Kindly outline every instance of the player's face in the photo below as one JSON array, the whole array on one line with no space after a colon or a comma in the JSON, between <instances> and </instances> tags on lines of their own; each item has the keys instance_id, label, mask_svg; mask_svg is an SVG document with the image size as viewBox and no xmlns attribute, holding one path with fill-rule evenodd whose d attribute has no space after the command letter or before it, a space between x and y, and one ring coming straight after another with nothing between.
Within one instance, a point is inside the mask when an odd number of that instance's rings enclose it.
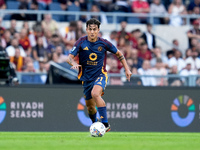
<instances>
[{"instance_id":1,"label":"player's face","mask_svg":"<svg viewBox=\"0 0 200 150\"><path fill-rule=\"evenodd\" d=\"M92 42L95 42L97 40L98 36L98 34L100 30L97 25L93 24L89 25L88 25L86 29L86 31L88 35L88 40Z\"/></svg>"}]
</instances>

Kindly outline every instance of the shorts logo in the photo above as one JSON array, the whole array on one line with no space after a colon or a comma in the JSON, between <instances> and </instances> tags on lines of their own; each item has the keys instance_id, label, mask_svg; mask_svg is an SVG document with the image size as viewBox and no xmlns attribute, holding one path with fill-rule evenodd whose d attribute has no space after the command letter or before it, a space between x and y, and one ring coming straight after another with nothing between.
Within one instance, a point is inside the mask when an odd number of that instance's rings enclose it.
<instances>
[{"instance_id":1,"label":"shorts logo","mask_svg":"<svg viewBox=\"0 0 200 150\"><path fill-rule=\"evenodd\" d=\"M6 104L3 98L3 97L0 96L0 124L4 121L6 114Z\"/></svg>"},{"instance_id":2,"label":"shorts logo","mask_svg":"<svg viewBox=\"0 0 200 150\"><path fill-rule=\"evenodd\" d=\"M92 123L91 119L87 116L89 115L85 115L87 114L85 113L87 108L84 106L86 106L85 101L86 100L82 97L79 101L78 105L77 106L77 115L81 123L85 126L89 127ZM97 118L99 116L98 112L97 114Z\"/></svg>"},{"instance_id":3,"label":"shorts logo","mask_svg":"<svg viewBox=\"0 0 200 150\"><path fill-rule=\"evenodd\" d=\"M171 106L171 115L172 119L176 125L182 127L186 127L190 125L194 119L195 115L195 106L193 101L189 96L185 95L182 95L174 99L173 104Z\"/></svg>"},{"instance_id":4,"label":"shorts logo","mask_svg":"<svg viewBox=\"0 0 200 150\"><path fill-rule=\"evenodd\" d=\"M100 46L98 47L98 51L102 51L103 48Z\"/></svg>"}]
</instances>

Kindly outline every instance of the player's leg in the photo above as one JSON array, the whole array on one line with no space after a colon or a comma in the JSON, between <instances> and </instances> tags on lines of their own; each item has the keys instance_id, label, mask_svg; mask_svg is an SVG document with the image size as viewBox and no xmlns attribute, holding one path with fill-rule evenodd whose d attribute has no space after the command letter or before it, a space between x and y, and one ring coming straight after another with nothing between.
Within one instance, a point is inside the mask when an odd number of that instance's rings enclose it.
<instances>
[{"instance_id":1,"label":"player's leg","mask_svg":"<svg viewBox=\"0 0 200 150\"><path fill-rule=\"evenodd\" d=\"M110 125L108 124L107 113L105 101L103 100L101 96L103 91L103 90L102 86L98 85L94 85L94 86L91 93L92 97L95 101L98 108L98 111L100 115L102 123L105 125L106 129L106 131L109 131L110 129Z\"/></svg>"},{"instance_id":2,"label":"player's leg","mask_svg":"<svg viewBox=\"0 0 200 150\"><path fill-rule=\"evenodd\" d=\"M96 122L97 122L97 118L96 116L97 112L96 107L96 103L94 99L92 98L91 93L94 83L93 81L91 82L83 82L84 91L86 106L87 106L88 114L93 123Z\"/></svg>"},{"instance_id":3,"label":"player's leg","mask_svg":"<svg viewBox=\"0 0 200 150\"><path fill-rule=\"evenodd\" d=\"M93 123L96 122L97 122L97 116L96 118L97 111L95 105L96 107L96 103L94 99L92 98L88 100L85 100L88 112L88 114Z\"/></svg>"}]
</instances>

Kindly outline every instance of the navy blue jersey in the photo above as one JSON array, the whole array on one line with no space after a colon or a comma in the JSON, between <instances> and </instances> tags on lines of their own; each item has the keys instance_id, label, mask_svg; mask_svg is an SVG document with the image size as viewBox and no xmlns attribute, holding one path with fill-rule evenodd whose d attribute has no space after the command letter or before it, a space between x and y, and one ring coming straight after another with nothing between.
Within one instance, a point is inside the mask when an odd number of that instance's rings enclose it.
<instances>
[{"instance_id":1,"label":"navy blue jersey","mask_svg":"<svg viewBox=\"0 0 200 150\"><path fill-rule=\"evenodd\" d=\"M78 40L77 41L72 49L71 54L75 56L78 54L79 54L79 64L83 66L79 69L79 73L78 78L83 81L89 81L96 80L97 78L101 73L106 74L107 74L107 72L105 68L106 64L106 59L107 51L116 54L117 50L117 49L113 44L108 41L104 39L99 37L97 41L95 42L89 42L87 36L83 36L85 37L82 37Z\"/></svg>"}]
</instances>

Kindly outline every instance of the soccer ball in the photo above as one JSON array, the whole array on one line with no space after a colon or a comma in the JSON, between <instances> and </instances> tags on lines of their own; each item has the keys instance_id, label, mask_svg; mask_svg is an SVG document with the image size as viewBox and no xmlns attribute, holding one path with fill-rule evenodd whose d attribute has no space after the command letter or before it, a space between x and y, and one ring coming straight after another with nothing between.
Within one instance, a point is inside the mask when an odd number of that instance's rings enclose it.
<instances>
[{"instance_id":1,"label":"soccer ball","mask_svg":"<svg viewBox=\"0 0 200 150\"><path fill-rule=\"evenodd\" d=\"M93 123L90 127L90 133L92 137L102 137L105 133L105 129L106 131L104 124L100 122L97 122Z\"/></svg>"}]
</instances>

